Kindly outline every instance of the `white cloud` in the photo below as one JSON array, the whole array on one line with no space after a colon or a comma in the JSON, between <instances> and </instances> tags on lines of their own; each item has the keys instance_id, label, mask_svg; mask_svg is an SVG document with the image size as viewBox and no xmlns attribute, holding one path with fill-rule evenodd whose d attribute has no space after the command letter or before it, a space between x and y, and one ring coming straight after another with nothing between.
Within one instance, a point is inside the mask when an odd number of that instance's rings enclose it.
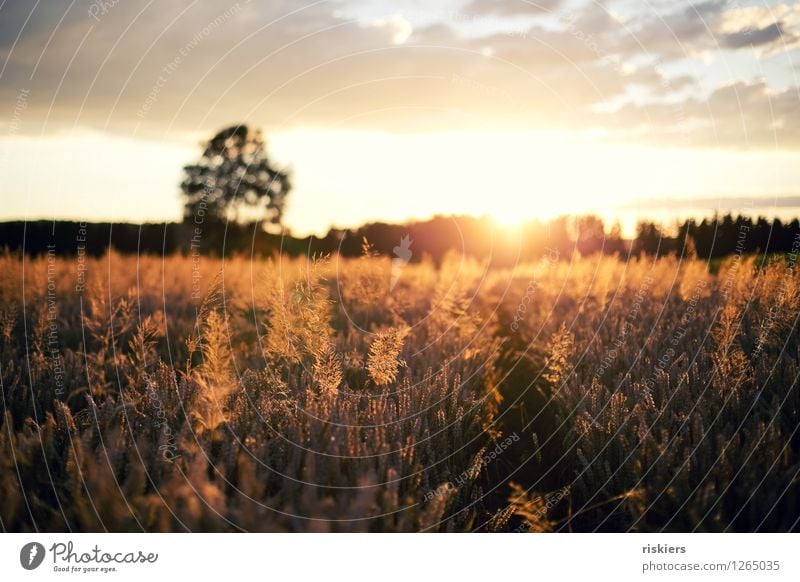
<instances>
[{"instance_id":1,"label":"white cloud","mask_svg":"<svg viewBox=\"0 0 800 582\"><path fill-rule=\"evenodd\" d=\"M400 14L394 14L387 18L374 19L370 24L379 29L386 30L390 36L393 44L400 45L406 42L411 36L414 30L412 25L405 17Z\"/></svg>"}]
</instances>

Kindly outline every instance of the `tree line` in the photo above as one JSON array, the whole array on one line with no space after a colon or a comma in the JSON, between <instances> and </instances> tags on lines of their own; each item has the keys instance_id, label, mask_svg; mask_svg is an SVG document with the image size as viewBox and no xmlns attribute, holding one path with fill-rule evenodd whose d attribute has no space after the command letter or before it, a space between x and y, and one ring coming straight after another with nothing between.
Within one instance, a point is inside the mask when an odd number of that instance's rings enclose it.
<instances>
[{"instance_id":1,"label":"tree line","mask_svg":"<svg viewBox=\"0 0 800 582\"><path fill-rule=\"evenodd\" d=\"M122 253L216 255L250 254L254 256L339 254L347 257L361 255L366 240L371 252L413 262L429 256L437 264L450 252L506 265L556 254L561 257L600 253L610 255L694 255L711 259L736 254L791 252L800 228L797 218L785 224L778 220L727 215L699 221L688 219L669 232L654 222L641 221L632 240L624 239L618 224L608 228L598 216L561 217L545 222L533 219L507 235L489 217L441 216L405 224L371 223L356 229L332 229L323 237L295 237L280 229L285 204L292 187L292 172L268 159L266 141L260 131L239 123L219 131L202 144L198 160L184 167L180 190L184 208L184 222L142 225L59 221L12 222L0 223L0 248L31 255L47 254L99 256L112 249Z\"/></svg>"},{"instance_id":2,"label":"tree line","mask_svg":"<svg viewBox=\"0 0 800 582\"><path fill-rule=\"evenodd\" d=\"M739 254L791 252L796 249L795 239L800 232L800 221L796 218L790 221L727 214L721 217L687 220L668 231L654 222L640 221L633 239L624 239L618 224L606 229L602 219L594 216L560 217L550 221L531 220L509 234L486 217L442 216L406 224L371 223L356 229L332 229L324 236L300 237L265 231L261 222L205 223L199 235L193 223L132 224L90 223L70 221L20 221L0 223L0 247L14 253L101 256L110 249L125 254L168 255L178 253L220 256L249 255L260 257L282 255L291 256L331 254L353 257L362 255L365 239L373 253L391 257L398 256L400 244L405 240L403 251L413 263L427 257L438 263L449 253L490 260L497 265L508 265L557 252L560 257L569 258L575 253L586 256L598 253L624 257L642 255L693 255L710 259Z\"/></svg>"}]
</instances>

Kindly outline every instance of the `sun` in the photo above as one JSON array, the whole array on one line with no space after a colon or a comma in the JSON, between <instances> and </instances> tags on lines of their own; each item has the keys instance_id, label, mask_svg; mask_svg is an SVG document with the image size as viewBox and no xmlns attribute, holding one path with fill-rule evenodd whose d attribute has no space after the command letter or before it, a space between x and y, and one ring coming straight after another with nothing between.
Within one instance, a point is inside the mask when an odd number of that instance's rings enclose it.
<instances>
[{"instance_id":1,"label":"sun","mask_svg":"<svg viewBox=\"0 0 800 582\"><path fill-rule=\"evenodd\" d=\"M519 207L504 207L493 209L489 216L492 222L496 228L506 230L519 230L524 222L533 218L527 214L519 212Z\"/></svg>"}]
</instances>

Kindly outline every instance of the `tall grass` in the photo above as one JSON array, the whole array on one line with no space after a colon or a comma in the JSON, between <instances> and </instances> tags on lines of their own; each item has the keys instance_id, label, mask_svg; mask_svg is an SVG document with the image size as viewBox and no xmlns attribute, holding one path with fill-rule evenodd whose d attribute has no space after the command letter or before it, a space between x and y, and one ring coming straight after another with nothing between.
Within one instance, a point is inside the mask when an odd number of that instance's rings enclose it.
<instances>
[{"instance_id":1,"label":"tall grass","mask_svg":"<svg viewBox=\"0 0 800 582\"><path fill-rule=\"evenodd\" d=\"M365 245L363 258L256 261L202 259L203 300L190 299L197 276L190 257L124 257L113 253L88 262L86 292L75 292L76 264L64 259L0 257L0 343L3 414L0 435L0 524L5 531L688 531L798 530L800 473L798 422L798 278L792 263L780 258L763 265L750 258L727 263L714 275L700 259L630 260L595 257L496 268L450 256L438 268L425 261L398 270Z\"/></svg>"}]
</instances>

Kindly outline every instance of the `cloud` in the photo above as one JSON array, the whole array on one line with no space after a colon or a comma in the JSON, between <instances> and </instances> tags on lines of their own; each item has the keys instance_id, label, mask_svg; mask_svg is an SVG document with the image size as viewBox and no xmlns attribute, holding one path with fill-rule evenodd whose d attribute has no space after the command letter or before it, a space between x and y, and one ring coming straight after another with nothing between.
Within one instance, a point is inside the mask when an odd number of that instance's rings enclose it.
<instances>
[{"instance_id":1,"label":"cloud","mask_svg":"<svg viewBox=\"0 0 800 582\"><path fill-rule=\"evenodd\" d=\"M785 35L781 22L777 22L760 29L752 29L748 28L732 33L728 34L723 37L722 44L727 47L736 49L741 48L758 46L772 43Z\"/></svg>"},{"instance_id":2,"label":"cloud","mask_svg":"<svg viewBox=\"0 0 800 582\"><path fill-rule=\"evenodd\" d=\"M624 31L620 31L615 40L615 44L610 50L626 56L645 54L658 56L665 60L688 57L697 52L713 47L716 43L714 32L724 10L725 2L721 0L711 0L663 13L655 10L628 23Z\"/></svg>"},{"instance_id":3,"label":"cloud","mask_svg":"<svg viewBox=\"0 0 800 582\"><path fill-rule=\"evenodd\" d=\"M673 103L628 104L612 112L598 113L594 122L601 126L614 127L624 133L635 134L657 143L687 147L790 149L800 148L800 95L795 87L774 91L762 80L752 81L739 81L716 88L706 99L690 98Z\"/></svg>"},{"instance_id":4,"label":"cloud","mask_svg":"<svg viewBox=\"0 0 800 582\"><path fill-rule=\"evenodd\" d=\"M738 50L758 48L759 54L767 56L792 49L798 46L797 30L800 25L800 6L788 6L780 4L774 6L734 7L722 0L709 0L697 4L661 12L657 8L638 17L626 25L630 33L619 35L615 50L627 56L643 52L658 55L664 60L681 59L694 56L705 51L714 51L727 49Z\"/></svg>"},{"instance_id":5,"label":"cloud","mask_svg":"<svg viewBox=\"0 0 800 582\"><path fill-rule=\"evenodd\" d=\"M95 127L163 128L165 122L186 129L203 121L210 125L227 123L233 117L245 116L261 102L274 106L273 120L289 114L336 81L339 66L324 67L324 62L350 58L350 67L358 68L359 55L366 51L391 48L404 34L397 20L371 25L332 15L338 4L318 3L304 7L290 0L275 0L266 5L245 2L201 3L184 0L145 7L126 2L113 4L95 20L87 13L87 2L79 2L65 12L49 7L32 11L20 9L21 0L9 0L0 15L4 28L0 42L0 57L9 59L0 89L4 100L24 86L31 92L23 131L38 132L45 118L50 129L84 123ZM302 87L307 78L325 79L314 94L292 94L292 88ZM12 51L13 37L24 25L24 33Z\"/></svg>"},{"instance_id":6,"label":"cloud","mask_svg":"<svg viewBox=\"0 0 800 582\"><path fill-rule=\"evenodd\" d=\"M387 28L394 44L404 44L413 33L413 27L409 21L400 14L395 14L389 17L377 19L372 22L372 25L378 28Z\"/></svg>"},{"instance_id":7,"label":"cloud","mask_svg":"<svg viewBox=\"0 0 800 582\"><path fill-rule=\"evenodd\" d=\"M326 3L300 9L290 0L277 0L266 6L253 3L203 4L182 0L143 11L132 3L117 3L93 20L86 11L86 4L67 12L34 11L20 43L12 51L0 95L13 100L20 86L30 88L29 105L21 128L30 133L80 125L129 132L206 131L237 118L273 127L315 125L424 130L432 121L437 128L449 117L453 128L479 123L516 126L547 123L561 117L567 124L593 103L625 91L626 77L602 60L588 43L567 32L532 26L523 36L503 33L466 37L444 22L416 30L400 13L372 19L353 19ZM19 0L9 0L14 9L6 22L9 37L28 17ZM500 93L519 106L509 110L486 96ZM47 46L32 81L32 67ZM471 79L469 86L452 82L453 78ZM478 91L476 85L492 88Z\"/></svg>"},{"instance_id":8,"label":"cloud","mask_svg":"<svg viewBox=\"0 0 800 582\"><path fill-rule=\"evenodd\" d=\"M768 56L793 49L800 46L800 36L798 32L800 28L800 6L789 7L781 4L771 8L765 7L734 8L724 13L720 27L723 46L734 49L757 49L757 55Z\"/></svg>"},{"instance_id":9,"label":"cloud","mask_svg":"<svg viewBox=\"0 0 800 582\"><path fill-rule=\"evenodd\" d=\"M185 0L146 5L130 2L109 3L92 17L91 2L31 4L22 0L7 0L0 9L0 65L7 60L0 84L0 99L13 104L21 89L28 90L26 108L17 124L20 134L82 127L136 134L204 134L233 121L245 120L274 131L295 127L413 131L483 127L543 128L579 131L601 129L614 138L741 147L778 142L800 148L796 93L789 89L774 90L766 80L754 80L733 71L722 87L704 86L708 96L702 99L696 78L683 70L666 72L659 63L681 62L708 50L757 51L764 59L795 42L800 13L796 7L731 8L728 3L714 0L677 8L671 3L655 3L651 9L623 10L620 3L579 3L473 0L464 7L488 16L486 20L455 21L444 14L434 22L422 22L393 3L379 8L343 1L302 4L293 1L201 3ZM556 11L554 18L524 19L545 9ZM497 23L517 22L505 28Z\"/></svg>"},{"instance_id":10,"label":"cloud","mask_svg":"<svg viewBox=\"0 0 800 582\"><path fill-rule=\"evenodd\" d=\"M474 14L509 17L541 14L554 11L561 4L561 0L472 0L464 9L464 14Z\"/></svg>"}]
</instances>

